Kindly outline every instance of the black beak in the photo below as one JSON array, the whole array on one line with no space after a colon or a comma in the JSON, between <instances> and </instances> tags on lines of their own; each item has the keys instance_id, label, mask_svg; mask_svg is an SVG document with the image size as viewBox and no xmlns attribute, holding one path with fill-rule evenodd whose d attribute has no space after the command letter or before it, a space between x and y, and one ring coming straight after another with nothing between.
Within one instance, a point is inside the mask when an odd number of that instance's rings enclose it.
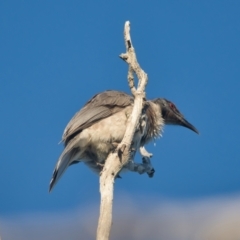
<instances>
[{"instance_id":1,"label":"black beak","mask_svg":"<svg viewBox=\"0 0 240 240\"><path fill-rule=\"evenodd\" d=\"M181 120L180 118L178 125L180 125L189 129L193 131L198 134L199 134L199 131L190 123L185 119L183 117Z\"/></svg>"},{"instance_id":2,"label":"black beak","mask_svg":"<svg viewBox=\"0 0 240 240\"><path fill-rule=\"evenodd\" d=\"M187 128L193 131L198 134L199 134L199 131L190 123L182 116L180 112L176 112L169 110L171 111L164 111L163 113L163 117L165 121L166 124L179 125Z\"/></svg>"},{"instance_id":3,"label":"black beak","mask_svg":"<svg viewBox=\"0 0 240 240\"><path fill-rule=\"evenodd\" d=\"M164 108L162 105L162 116L165 122L165 124L169 124L182 126L187 128L198 134L199 134L199 132L192 124L187 121L184 117L177 109L174 104L174 108L172 108L164 106Z\"/></svg>"}]
</instances>

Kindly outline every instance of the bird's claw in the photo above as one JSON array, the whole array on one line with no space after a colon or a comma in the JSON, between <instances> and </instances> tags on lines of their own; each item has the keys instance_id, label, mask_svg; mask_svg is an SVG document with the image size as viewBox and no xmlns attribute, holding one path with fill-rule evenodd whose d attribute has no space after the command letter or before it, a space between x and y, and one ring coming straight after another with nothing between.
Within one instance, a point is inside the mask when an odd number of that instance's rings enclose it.
<instances>
[{"instance_id":1,"label":"bird's claw","mask_svg":"<svg viewBox=\"0 0 240 240\"><path fill-rule=\"evenodd\" d=\"M151 178L154 176L155 170L153 167L148 173L147 171L147 173L150 179Z\"/></svg>"}]
</instances>

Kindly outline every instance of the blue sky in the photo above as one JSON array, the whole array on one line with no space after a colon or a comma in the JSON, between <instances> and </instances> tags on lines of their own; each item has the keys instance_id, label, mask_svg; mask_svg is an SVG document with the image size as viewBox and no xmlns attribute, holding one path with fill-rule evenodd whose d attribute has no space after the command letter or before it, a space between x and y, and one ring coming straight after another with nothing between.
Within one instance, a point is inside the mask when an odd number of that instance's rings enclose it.
<instances>
[{"instance_id":1,"label":"blue sky","mask_svg":"<svg viewBox=\"0 0 240 240\"><path fill-rule=\"evenodd\" d=\"M125 50L123 38L123 27L126 20L131 21L131 36L140 64L148 74L147 98L164 97L174 102L187 119L201 132L199 136L184 128L168 126L164 129L163 137L154 144L149 144L148 149L154 154L153 162L156 172L154 178L150 179L145 175L130 173L123 175L123 179L116 181L115 194L116 198L125 192L138 202L140 196L150 196L156 199L198 199L222 195L240 194L240 153L238 144L240 131L239 91L240 85L240 20L239 15L240 1L152 1L148 3L144 1L114 1L110 2L96 1L1 1L0 6L0 70L0 131L1 135L0 162L0 216L12 216L23 213L64 211L89 204L99 204L98 177L82 164L69 168L50 195L48 187L54 166L63 148L59 143L64 128L73 115L96 93L109 89L129 91L127 83L127 65L117 56Z\"/></svg>"}]
</instances>

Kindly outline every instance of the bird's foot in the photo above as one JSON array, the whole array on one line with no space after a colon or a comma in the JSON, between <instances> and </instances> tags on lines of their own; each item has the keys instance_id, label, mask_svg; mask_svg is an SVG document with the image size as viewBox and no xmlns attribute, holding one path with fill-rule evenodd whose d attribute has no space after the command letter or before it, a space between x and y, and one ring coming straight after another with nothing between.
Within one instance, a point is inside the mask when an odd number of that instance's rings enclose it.
<instances>
[{"instance_id":1,"label":"bird's foot","mask_svg":"<svg viewBox=\"0 0 240 240\"><path fill-rule=\"evenodd\" d=\"M155 171L150 162L142 163L143 164L139 163L135 163L132 159L126 166L123 167L126 168L131 171L136 172L140 174L142 174L147 173L150 178L153 177Z\"/></svg>"},{"instance_id":2,"label":"bird's foot","mask_svg":"<svg viewBox=\"0 0 240 240\"><path fill-rule=\"evenodd\" d=\"M147 171L147 173L150 179L151 178L154 176L155 170L153 167L148 173Z\"/></svg>"}]
</instances>

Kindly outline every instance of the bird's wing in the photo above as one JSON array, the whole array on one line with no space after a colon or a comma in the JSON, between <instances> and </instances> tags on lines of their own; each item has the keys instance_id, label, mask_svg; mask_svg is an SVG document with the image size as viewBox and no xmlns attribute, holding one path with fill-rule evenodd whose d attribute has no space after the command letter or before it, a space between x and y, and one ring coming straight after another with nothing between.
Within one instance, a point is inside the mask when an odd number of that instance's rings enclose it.
<instances>
[{"instance_id":1,"label":"bird's wing","mask_svg":"<svg viewBox=\"0 0 240 240\"><path fill-rule=\"evenodd\" d=\"M65 129L62 137L62 141L65 142L65 145L75 136L84 129L89 127L93 124L102 119L106 118L119 111L123 108L132 104L133 102L133 97L123 92L117 91L106 91L96 95L86 103L82 109L78 112L73 117L68 124Z\"/></svg>"}]
</instances>

